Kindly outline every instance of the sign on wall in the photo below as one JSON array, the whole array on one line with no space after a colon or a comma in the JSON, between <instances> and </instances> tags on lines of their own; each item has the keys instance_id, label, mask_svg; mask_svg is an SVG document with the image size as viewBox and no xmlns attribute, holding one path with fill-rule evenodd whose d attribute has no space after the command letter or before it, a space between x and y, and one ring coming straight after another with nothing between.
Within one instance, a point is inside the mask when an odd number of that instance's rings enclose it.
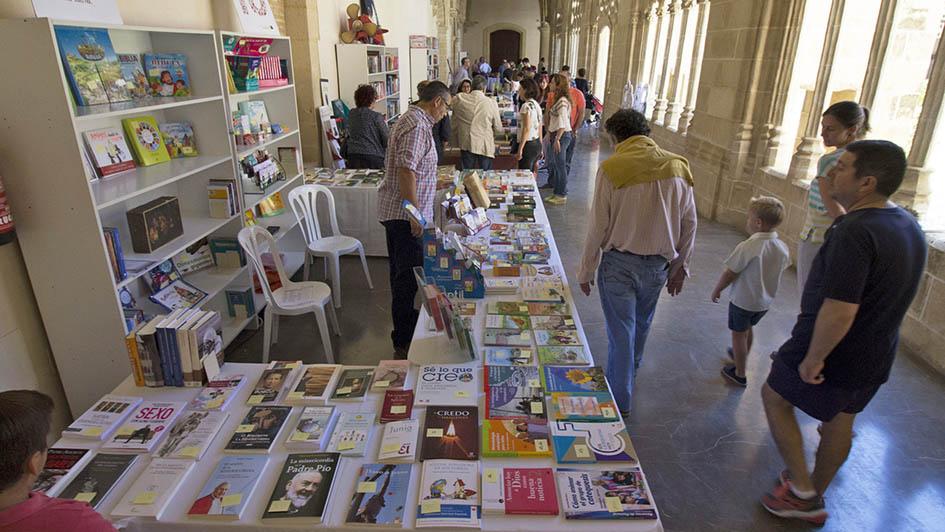
<instances>
[{"instance_id":1,"label":"sign on wall","mask_svg":"<svg viewBox=\"0 0 945 532\"><path fill-rule=\"evenodd\" d=\"M278 27L269 0L233 0L233 4L237 14L241 27L242 32L248 34L280 35Z\"/></svg>"},{"instance_id":2,"label":"sign on wall","mask_svg":"<svg viewBox=\"0 0 945 532\"><path fill-rule=\"evenodd\" d=\"M117 0L32 0L35 16L61 20L91 22L121 25L123 21L117 6Z\"/></svg>"}]
</instances>

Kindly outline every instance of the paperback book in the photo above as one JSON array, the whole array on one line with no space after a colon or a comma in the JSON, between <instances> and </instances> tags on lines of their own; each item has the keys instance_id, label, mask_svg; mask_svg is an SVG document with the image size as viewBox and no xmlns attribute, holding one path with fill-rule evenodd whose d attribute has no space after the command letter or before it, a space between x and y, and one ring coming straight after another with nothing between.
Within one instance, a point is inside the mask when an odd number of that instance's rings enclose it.
<instances>
[{"instance_id":1,"label":"paperback book","mask_svg":"<svg viewBox=\"0 0 945 532\"><path fill-rule=\"evenodd\" d=\"M531 329L529 318L526 316L522 316L495 314L490 314L486 316L485 328L490 329L511 329L526 330Z\"/></svg>"},{"instance_id":2,"label":"paperback book","mask_svg":"<svg viewBox=\"0 0 945 532\"><path fill-rule=\"evenodd\" d=\"M81 469L93 454L89 449L71 448L58 448L54 447L48 449L45 464L33 485L31 491L40 492L52 497L56 496L77 471Z\"/></svg>"},{"instance_id":3,"label":"paperback book","mask_svg":"<svg viewBox=\"0 0 945 532\"><path fill-rule=\"evenodd\" d=\"M210 381L190 403L189 408L195 410L209 410L218 411L225 410L237 394L243 384L246 380L243 375L219 375Z\"/></svg>"},{"instance_id":4,"label":"paperback book","mask_svg":"<svg viewBox=\"0 0 945 532\"><path fill-rule=\"evenodd\" d=\"M122 79L123 79L132 99L140 99L150 96L150 87L142 65L140 57L136 54L117 54Z\"/></svg>"},{"instance_id":5,"label":"paperback book","mask_svg":"<svg viewBox=\"0 0 945 532\"><path fill-rule=\"evenodd\" d=\"M589 359L582 346L541 346L537 349L539 362L542 365L577 366L587 366L591 364Z\"/></svg>"},{"instance_id":6,"label":"paperback book","mask_svg":"<svg viewBox=\"0 0 945 532\"><path fill-rule=\"evenodd\" d=\"M518 419L496 420L486 419L482 421L483 457L552 457L550 445L551 440L547 423L542 420L531 420L523 418Z\"/></svg>"},{"instance_id":7,"label":"paperback book","mask_svg":"<svg viewBox=\"0 0 945 532\"><path fill-rule=\"evenodd\" d=\"M485 418L490 419L526 419L534 421L542 421L548 419L544 410L544 397L538 374L538 368L534 366L486 366L485 370L487 377L484 389L486 395L485 408Z\"/></svg>"},{"instance_id":8,"label":"paperback book","mask_svg":"<svg viewBox=\"0 0 945 532\"><path fill-rule=\"evenodd\" d=\"M463 460L477 460L479 456L479 445L478 428L479 424L478 407L430 406L426 410L420 459L424 461L440 459Z\"/></svg>"},{"instance_id":9,"label":"paperback book","mask_svg":"<svg viewBox=\"0 0 945 532\"><path fill-rule=\"evenodd\" d=\"M524 316L527 317L530 313L530 305L523 302L509 301L491 301L487 303L487 314Z\"/></svg>"},{"instance_id":10,"label":"paperback book","mask_svg":"<svg viewBox=\"0 0 945 532\"><path fill-rule=\"evenodd\" d=\"M375 367L362 366L344 367L332 395L332 400L339 401L362 401L369 388Z\"/></svg>"},{"instance_id":11,"label":"paperback book","mask_svg":"<svg viewBox=\"0 0 945 532\"><path fill-rule=\"evenodd\" d=\"M287 448L302 450L321 450L330 434L330 427L336 416L336 406L310 406L305 407L294 429L288 437L285 444Z\"/></svg>"},{"instance_id":12,"label":"paperback book","mask_svg":"<svg viewBox=\"0 0 945 532\"><path fill-rule=\"evenodd\" d=\"M341 373L342 365L327 364L305 365L298 380L291 389L286 400L289 404L326 404L334 384Z\"/></svg>"},{"instance_id":13,"label":"paperback book","mask_svg":"<svg viewBox=\"0 0 945 532\"><path fill-rule=\"evenodd\" d=\"M125 140L124 136L119 128L110 126L105 128L86 131L82 133L86 148L91 156L98 177L104 177L136 168L132 153Z\"/></svg>"},{"instance_id":14,"label":"paperback book","mask_svg":"<svg viewBox=\"0 0 945 532\"><path fill-rule=\"evenodd\" d=\"M238 107L240 112L249 118L251 132L255 134L261 131L268 133L270 121L268 115L265 101L261 100L249 100L239 102Z\"/></svg>"},{"instance_id":15,"label":"paperback book","mask_svg":"<svg viewBox=\"0 0 945 532\"><path fill-rule=\"evenodd\" d=\"M142 402L142 398L111 395L105 395L63 431L63 436L71 436L94 440L105 440L135 408Z\"/></svg>"},{"instance_id":16,"label":"paperback book","mask_svg":"<svg viewBox=\"0 0 945 532\"><path fill-rule=\"evenodd\" d=\"M570 316L571 313L569 305L565 303L528 303L527 305L529 314L533 316L553 316L557 315L562 316Z\"/></svg>"},{"instance_id":17,"label":"paperback book","mask_svg":"<svg viewBox=\"0 0 945 532\"><path fill-rule=\"evenodd\" d=\"M195 460L201 459L229 417L229 413L218 411L188 411L172 426L163 444L154 455L159 458L177 458Z\"/></svg>"},{"instance_id":18,"label":"paperback book","mask_svg":"<svg viewBox=\"0 0 945 532\"><path fill-rule=\"evenodd\" d=\"M345 522L383 526L403 526L412 469L411 464L363 464L359 470L354 491Z\"/></svg>"},{"instance_id":19,"label":"paperback book","mask_svg":"<svg viewBox=\"0 0 945 532\"><path fill-rule=\"evenodd\" d=\"M612 422L592 422L558 421L551 424L551 432L556 461L563 464L574 463L625 462L637 465L638 461L625 425L622 421Z\"/></svg>"},{"instance_id":20,"label":"paperback book","mask_svg":"<svg viewBox=\"0 0 945 532\"><path fill-rule=\"evenodd\" d=\"M552 468L487 468L483 474L482 486L483 490L483 512L512 515L558 515L559 509L555 484L555 474Z\"/></svg>"},{"instance_id":21,"label":"paperback book","mask_svg":"<svg viewBox=\"0 0 945 532\"><path fill-rule=\"evenodd\" d=\"M141 404L116 432L112 438L103 445L102 450L125 452L150 452L154 450L159 442L186 406L186 402L168 402L146 401Z\"/></svg>"},{"instance_id":22,"label":"paperback book","mask_svg":"<svg viewBox=\"0 0 945 532\"><path fill-rule=\"evenodd\" d=\"M642 473L638 468L616 471L586 471L573 469L559 468L557 472L557 484L566 519L620 520L635 519L657 519L656 509Z\"/></svg>"},{"instance_id":23,"label":"paperback book","mask_svg":"<svg viewBox=\"0 0 945 532\"><path fill-rule=\"evenodd\" d=\"M160 53L156 54L144 54L143 61L152 96L173 96L178 97L191 95L191 87L187 69L187 59L184 54L176 53Z\"/></svg>"},{"instance_id":24,"label":"paperback book","mask_svg":"<svg viewBox=\"0 0 945 532\"><path fill-rule=\"evenodd\" d=\"M142 167L170 161L170 157L155 119L151 116L138 116L122 120L122 125L133 150L137 161Z\"/></svg>"},{"instance_id":25,"label":"paperback book","mask_svg":"<svg viewBox=\"0 0 945 532\"><path fill-rule=\"evenodd\" d=\"M138 455L128 454L115 454L97 453L61 492L58 497L64 499L72 499L84 502L97 509L101 502L108 497L115 485L121 481L134 462L138 459Z\"/></svg>"},{"instance_id":26,"label":"paperback book","mask_svg":"<svg viewBox=\"0 0 945 532\"><path fill-rule=\"evenodd\" d=\"M55 33L64 69L77 105L84 106L131 100L130 94L121 81L121 69L107 29L69 26L54 26Z\"/></svg>"},{"instance_id":27,"label":"paperback book","mask_svg":"<svg viewBox=\"0 0 945 532\"><path fill-rule=\"evenodd\" d=\"M442 406L473 406L478 404L478 392L480 388L478 382L478 368L469 366L447 365L427 365L420 368L416 390L415 406L437 405Z\"/></svg>"},{"instance_id":28,"label":"paperback book","mask_svg":"<svg viewBox=\"0 0 945 532\"><path fill-rule=\"evenodd\" d=\"M268 456L264 455L254 456L223 456L211 475L198 493L188 512L190 518L206 518L232 520L239 520L250 500L268 461Z\"/></svg>"},{"instance_id":29,"label":"paperback book","mask_svg":"<svg viewBox=\"0 0 945 532\"><path fill-rule=\"evenodd\" d=\"M525 366L532 365L534 358L533 349L517 348L493 347L483 347L484 363L489 366Z\"/></svg>"},{"instance_id":30,"label":"paperback book","mask_svg":"<svg viewBox=\"0 0 945 532\"><path fill-rule=\"evenodd\" d=\"M549 419L557 421L586 421L599 422L608 421L612 422L620 420L617 408L609 392L551 392L548 397Z\"/></svg>"},{"instance_id":31,"label":"paperback book","mask_svg":"<svg viewBox=\"0 0 945 532\"><path fill-rule=\"evenodd\" d=\"M170 158L191 157L198 155L193 128L190 122L174 122L172 123L163 123L159 125L162 136Z\"/></svg>"},{"instance_id":32,"label":"paperback book","mask_svg":"<svg viewBox=\"0 0 945 532\"><path fill-rule=\"evenodd\" d=\"M328 448L329 452L337 452L344 456L363 456L374 424L374 412L342 412L332 433Z\"/></svg>"},{"instance_id":33,"label":"paperback book","mask_svg":"<svg viewBox=\"0 0 945 532\"><path fill-rule=\"evenodd\" d=\"M571 331L576 330L576 325L571 315L556 315L554 316L531 316L530 320L532 328L536 330L557 331Z\"/></svg>"},{"instance_id":34,"label":"paperback book","mask_svg":"<svg viewBox=\"0 0 945 532\"><path fill-rule=\"evenodd\" d=\"M399 390L410 387L409 377L410 362L406 360L381 360L374 373L371 391Z\"/></svg>"},{"instance_id":35,"label":"paperback book","mask_svg":"<svg viewBox=\"0 0 945 532\"><path fill-rule=\"evenodd\" d=\"M380 423L386 423L410 418L414 401L414 394L412 390L388 390L385 394L379 418Z\"/></svg>"},{"instance_id":36,"label":"paperback book","mask_svg":"<svg viewBox=\"0 0 945 532\"><path fill-rule=\"evenodd\" d=\"M279 368L265 369L258 380L247 401L247 405L255 405L275 403L280 396L283 389L287 387L287 382L294 368L284 367Z\"/></svg>"},{"instance_id":37,"label":"paperback book","mask_svg":"<svg viewBox=\"0 0 945 532\"><path fill-rule=\"evenodd\" d=\"M542 385L546 392L610 392L603 368L597 366L585 367L553 366L542 366Z\"/></svg>"},{"instance_id":38,"label":"paperback book","mask_svg":"<svg viewBox=\"0 0 945 532\"><path fill-rule=\"evenodd\" d=\"M338 475L340 455L334 452L326 453L309 453L289 454L284 463L274 489L266 506L266 510L262 516L262 520L270 520L288 525L311 524L321 523L326 508L330 506L331 494L340 490L332 490L333 484Z\"/></svg>"},{"instance_id":39,"label":"paperback book","mask_svg":"<svg viewBox=\"0 0 945 532\"><path fill-rule=\"evenodd\" d=\"M417 419L407 419L384 424L384 430L377 459L382 462L413 462L416 454L416 446L421 422Z\"/></svg>"},{"instance_id":40,"label":"paperback book","mask_svg":"<svg viewBox=\"0 0 945 532\"><path fill-rule=\"evenodd\" d=\"M291 407L285 406L253 406L237 426L226 447L226 451L245 452L268 452L276 440L291 411Z\"/></svg>"},{"instance_id":41,"label":"paperback book","mask_svg":"<svg viewBox=\"0 0 945 532\"><path fill-rule=\"evenodd\" d=\"M479 528L481 524L478 508L480 503L479 472L479 463L474 461L438 460L430 460L423 463L421 483L419 489L415 526L419 528L432 527L452 527Z\"/></svg>"},{"instance_id":42,"label":"paperback book","mask_svg":"<svg viewBox=\"0 0 945 532\"><path fill-rule=\"evenodd\" d=\"M581 340L576 330L537 330L533 332L537 346L582 346Z\"/></svg>"},{"instance_id":43,"label":"paperback book","mask_svg":"<svg viewBox=\"0 0 945 532\"><path fill-rule=\"evenodd\" d=\"M513 347L530 348L532 344L532 332L528 330L510 329L484 329L483 345L488 346ZM544 331L535 331L539 333Z\"/></svg>"},{"instance_id":44,"label":"paperback book","mask_svg":"<svg viewBox=\"0 0 945 532\"><path fill-rule=\"evenodd\" d=\"M178 489L184 478L195 466L195 462L169 459L154 458L145 470L125 492L119 503L111 512L112 517L136 517L160 519L168 504Z\"/></svg>"}]
</instances>

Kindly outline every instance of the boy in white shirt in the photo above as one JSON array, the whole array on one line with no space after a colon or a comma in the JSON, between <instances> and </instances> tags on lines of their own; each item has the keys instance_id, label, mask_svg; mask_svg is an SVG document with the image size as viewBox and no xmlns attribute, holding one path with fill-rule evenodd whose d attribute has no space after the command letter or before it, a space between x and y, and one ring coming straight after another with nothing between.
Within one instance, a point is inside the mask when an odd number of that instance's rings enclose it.
<instances>
[{"instance_id":1,"label":"boy in white shirt","mask_svg":"<svg viewBox=\"0 0 945 532\"><path fill-rule=\"evenodd\" d=\"M743 387L747 385L745 370L747 358L753 342L752 327L758 323L768 310L776 294L782 273L790 264L789 250L774 229L783 221L785 209L781 201L773 197L760 196L752 198L749 208L746 227L751 236L737 246L724 263L726 267L711 296L713 301L718 303L722 291L731 284L728 325L732 333L732 346L728 353L734 364L725 365L721 371L722 375L735 384Z\"/></svg>"}]
</instances>

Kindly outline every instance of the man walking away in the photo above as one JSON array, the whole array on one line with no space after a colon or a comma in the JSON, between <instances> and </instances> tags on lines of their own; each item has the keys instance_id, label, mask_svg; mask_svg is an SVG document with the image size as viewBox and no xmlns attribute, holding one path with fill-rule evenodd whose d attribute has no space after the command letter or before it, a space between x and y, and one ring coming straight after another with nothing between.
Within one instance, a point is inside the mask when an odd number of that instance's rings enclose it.
<instances>
[{"instance_id":1,"label":"man walking away","mask_svg":"<svg viewBox=\"0 0 945 532\"><path fill-rule=\"evenodd\" d=\"M650 129L645 117L637 111L619 110L606 121L605 128L617 144L614 155L602 163L596 177L596 186L582 261L578 271L578 279L583 293L589 296L596 269L609 342L606 374L622 417L629 417L634 376L642 360L644 347L661 288L665 285L671 297L679 294L686 278L697 226L692 179L687 159L662 149L649 137Z\"/></svg>"},{"instance_id":2,"label":"man walking away","mask_svg":"<svg viewBox=\"0 0 945 532\"><path fill-rule=\"evenodd\" d=\"M460 148L462 169L476 169L491 170L495 153L495 133L502 133L501 117L497 102L485 95L486 78L478 74L472 81L472 90L469 94L459 93L453 98L451 125L451 144Z\"/></svg>"}]
</instances>

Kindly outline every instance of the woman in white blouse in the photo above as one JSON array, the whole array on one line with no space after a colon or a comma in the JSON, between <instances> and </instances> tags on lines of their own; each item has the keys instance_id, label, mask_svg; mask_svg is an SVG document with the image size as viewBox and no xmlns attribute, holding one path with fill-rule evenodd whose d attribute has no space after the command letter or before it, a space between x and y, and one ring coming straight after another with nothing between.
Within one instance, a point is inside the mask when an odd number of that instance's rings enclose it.
<instances>
[{"instance_id":1,"label":"woman in white blouse","mask_svg":"<svg viewBox=\"0 0 945 532\"><path fill-rule=\"evenodd\" d=\"M543 130L541 109L537 99L540 93L538 85L534 80L528 78L521 80L518 95L519 101L523 102L520 109L519 126L519 146L517 156L518 168L537 171L537 162L542 152L541 141Z\"/></svg>"},{"instance_id":2,"label":"woman in white blouse","mask_svg":"<svg viewBox=\"0 0 945 532\"><path fill-rule=\"evenodd\" d=\"M572 105L569 83L565 77L559 74L553 74L549 88L553 96L551 108L547 110L548 120L547 128L549 133L549 142L551 149L549 155L549 183L553 188L553 194L545 199L546 203L557 205L564 204L567 200L567 178L566 153L569 145L573 140L571 125L571 113Z\"/></svg>"}]
</instances>

